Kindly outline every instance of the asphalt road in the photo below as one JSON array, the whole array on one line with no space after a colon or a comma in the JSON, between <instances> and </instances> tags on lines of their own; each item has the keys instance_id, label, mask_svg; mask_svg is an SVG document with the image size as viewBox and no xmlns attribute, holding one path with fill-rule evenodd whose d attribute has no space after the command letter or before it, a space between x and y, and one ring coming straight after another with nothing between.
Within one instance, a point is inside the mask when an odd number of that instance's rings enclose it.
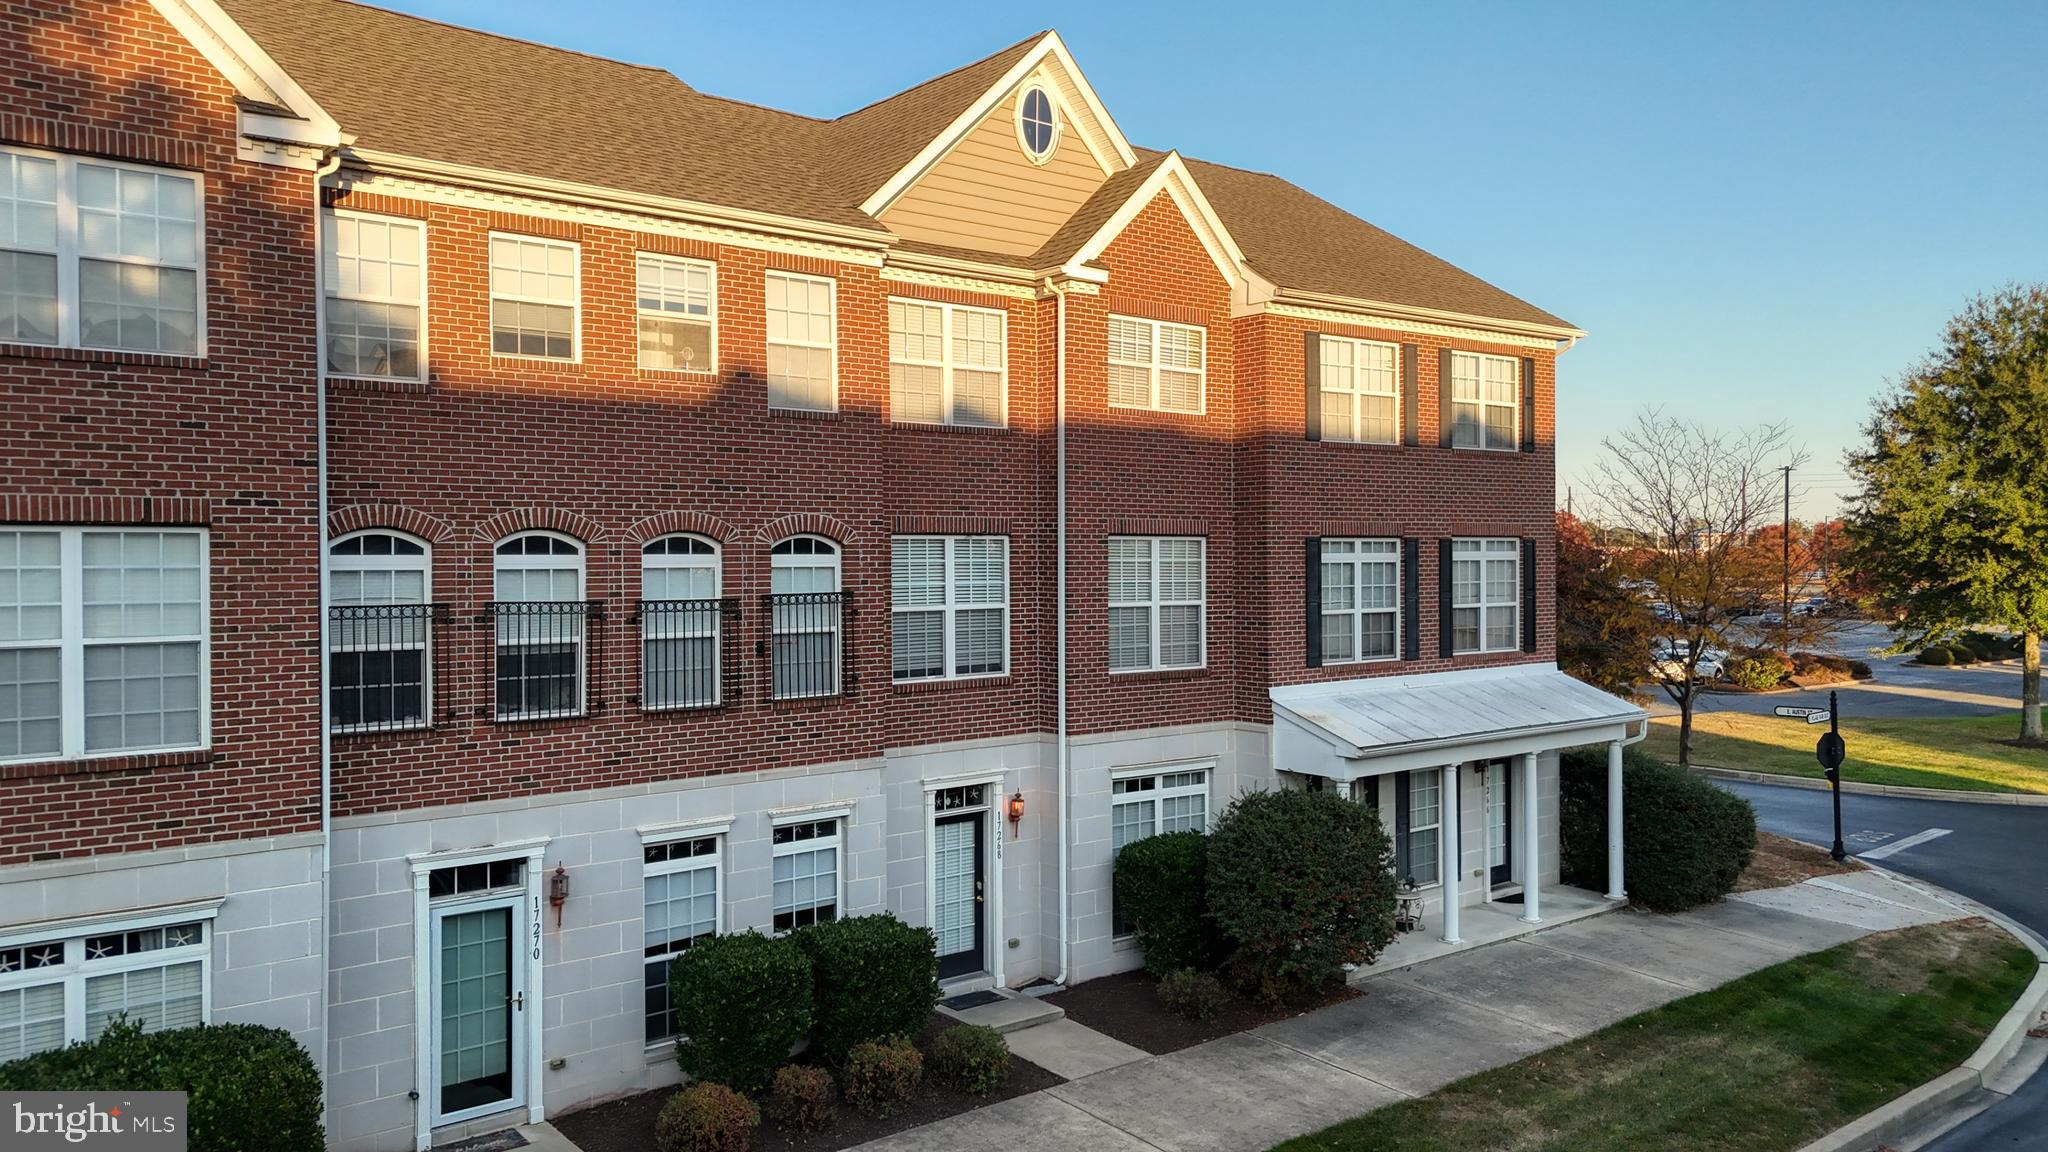
<instances>
[{"instance_id":1,"label":"asphalt road","mask_svg":"<svg viewBox=\"0 0 2048 1152\"><path fill-rule=\"evenodd\" d=\"M1956 667L1932 667L1912 663L1908 656L1877 657L1871 652L1891 642L1888 630L1877 624L1853 621L1842 624L1826 646L1836 654L1869 662L1875 674L1872 680L1836 685L1844 714L1862 717L1921 717L1989 715L2018 709L2020 694L2020 668L2017 661ZM1707 693L1700 698L1698 713L1722 711L1767 714L1776 706L1827 707L1828 688L1767 694ZM1677 709L1661 689L1646 685L1653 701L1650 711L1655 715L1677 715Z\"/></svg>"},{"instance_id":2,"label":"asphalt road","mask_svg":"<svg viewBox=\"0 0 2048 1152\"><path fill-rule=\"evenodd\" d=\"M1901 849L1879 861L1884 867L1931 882L1981 902L2048 938L2048 819L2048 808L1919 800L1845 793L1842 797L1842 828L1846 851L1857 856L1935 828L1951 832ZM2044 1068L2011 1098L1977 1116L1924 1148L1929 1152L2048 1152L2048 1068ZM1829 792L1735 782L1719 783L1753 802L1762 829L1825 846L1833 837Z\"/></svg>"}]
</instances>

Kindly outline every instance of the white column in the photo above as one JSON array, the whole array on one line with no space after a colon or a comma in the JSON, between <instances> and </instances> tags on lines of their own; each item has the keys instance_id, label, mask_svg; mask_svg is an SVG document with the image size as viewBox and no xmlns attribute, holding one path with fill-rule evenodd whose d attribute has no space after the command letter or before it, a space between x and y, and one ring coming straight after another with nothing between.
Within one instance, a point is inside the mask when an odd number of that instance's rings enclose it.
<instances>
[{"instance_id":1,"label":"white column","mask_svg":"<svg viewBox=\"0 0 2048 1152\"><path fill-rule=\"evenodd\" d=\"M1623 803L1623 743L1614 740L1608 746L1608 782L1607 809L1609 890L1606 895L1611 900L1626 900L1624 878Z\"/></svg>"},{"instance_id":2,"label":"white column","mask_svg":"<svg viewBox=\"0 0 2048 1152\"><path fill-rule=\"evenodd\" d=\"M1534 752L1521 756L1523 827L1520 839L1523 845L1522 882L1524 905L1523 922L1533 924L1540 923L1540 881L1539 822L1538 757Z\"/></svg>"},{"instance_id":3,"label":"white column","mask_svg":"<svg viewBox=\"0 0 2048 1152\"><path fill-rule=\"evenodd\" d=\"M1440 768L1440 843L1442 858L1440 865L1442 912L1442 939L1445 943L1456 944L1461 942L1459 930L1459 882L1462 865L1459 835L1462 821L1462 814L1458 791L1460 768L1454 764Z\"/></svg>"}]
</instances>

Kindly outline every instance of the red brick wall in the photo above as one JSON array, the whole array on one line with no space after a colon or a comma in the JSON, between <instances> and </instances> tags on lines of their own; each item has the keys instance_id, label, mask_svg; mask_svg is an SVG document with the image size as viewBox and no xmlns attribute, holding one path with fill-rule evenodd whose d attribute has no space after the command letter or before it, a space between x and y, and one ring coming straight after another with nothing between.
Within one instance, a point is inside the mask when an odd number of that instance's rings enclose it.
<instances>
[{"instance_id":1,"label":"red brick wall","mask_svg":"<svg viewBox=\"0 0 2048 1152\"><path fill-rule=\"evenodd\" d=\"M201 56L143 1L55 0L0 9L0 67L9 97L0 108L0 141L198 170L205 182L206 352L204 359L48 350L0 345L0 523L207 524L211 530L212 749L209 753L4 766L7 818L0 822L0 864L300 831L317 827L313 354L311 290L310 174L236 160L234 92Z\"/></svg>"}]
</instances>

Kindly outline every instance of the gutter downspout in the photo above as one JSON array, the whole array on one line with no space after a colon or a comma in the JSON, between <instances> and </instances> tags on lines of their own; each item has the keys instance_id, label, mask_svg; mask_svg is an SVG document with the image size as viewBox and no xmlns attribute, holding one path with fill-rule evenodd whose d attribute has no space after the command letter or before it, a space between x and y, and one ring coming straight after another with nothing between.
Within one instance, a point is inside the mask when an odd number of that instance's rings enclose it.
<instances>
[{"instance_id":1,"label":"gutter downspout","mask_svg":"<svg viewBox=\"0 0 2048 1152\"><path fill-rule=\"evenodd\" d=\"M326 371L324 349L324 181L339 170L342 158L338 147L325 149L313 180L313 279L316 404L316 523L318 538L318 641L319 689L318 720L320 839L319 898L321 902L319 952L321 960L321 1051L319 1057L323 1126L328 1119L331 1036L331 996L328 984L331 919L332 762L331 758L329 661L330 633L330 592L327 569L328 471Z\"/></svg>"},{"instance_id":2,"label":"gutter downspout","mask_svg":"<svg viewBox=\"0 0 2048 1152\"><path fill-rule=\"evenodd\" d=\"M1056 305L1055 439L1056 707L1056 763L1057 881L1059 932L1059 968L1051 983L1026 990L1038 996L1063 989L1069 977L1071 955L1068 792L1069 760L1068 719L1067 527L1066 310L1066 289L1048 279L1045 286L1054 294Z\"/></svg>"}]
</instances>

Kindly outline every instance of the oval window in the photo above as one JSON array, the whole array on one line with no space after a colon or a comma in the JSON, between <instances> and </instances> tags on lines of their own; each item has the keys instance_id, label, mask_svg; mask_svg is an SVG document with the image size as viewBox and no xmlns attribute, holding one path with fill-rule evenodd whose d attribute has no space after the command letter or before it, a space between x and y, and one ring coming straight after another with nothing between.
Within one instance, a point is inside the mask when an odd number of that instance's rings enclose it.
<instances>
[{"instance_id":1,"label":"oval window","mask_svg":"<svg viewBox=\"0 0 2048 1152\"><path fill-rule=\"evenodd\" d=\"M1051 154L1056 139L1057 125L1054 108L1048 94L1043 88L1034 86L1025 90L1019 105L1019 136L1025 151L1035 160L1043 160Z\"/></svg>"}]
</instances>

